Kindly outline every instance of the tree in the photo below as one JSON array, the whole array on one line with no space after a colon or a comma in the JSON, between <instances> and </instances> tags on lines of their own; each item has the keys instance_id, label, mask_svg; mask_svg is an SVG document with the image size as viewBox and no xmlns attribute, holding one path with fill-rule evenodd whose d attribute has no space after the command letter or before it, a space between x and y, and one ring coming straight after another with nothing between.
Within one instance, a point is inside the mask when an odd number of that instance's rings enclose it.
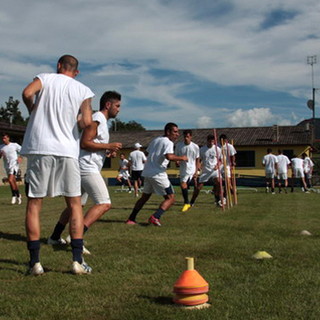
<instances>
[{"instance_id":1,"label":"tree","mask_svg":"<svg viewBox=\"0 0 320 320\"><path fill-rule=\"evenodd\" d=\"M9 101L5 102L6 106L1 106L0 111L0 121L7 122L18 125L26 125L28 121L24 119L18 106L20 102L19 100L14 100L13 97L9 97Z\"/></svg>"},{"instance_id":2,"label":"tree","mask_svg":"<svg viewBox=\"0 0 320 320\"><path fill-rule=\"evenodd\" d=\"M145 131L146 129L140 124L133 120L129 121L128 123L120 121L122 120L116 119L112 121L111 131Z\"/></svg>"}]
</instances>

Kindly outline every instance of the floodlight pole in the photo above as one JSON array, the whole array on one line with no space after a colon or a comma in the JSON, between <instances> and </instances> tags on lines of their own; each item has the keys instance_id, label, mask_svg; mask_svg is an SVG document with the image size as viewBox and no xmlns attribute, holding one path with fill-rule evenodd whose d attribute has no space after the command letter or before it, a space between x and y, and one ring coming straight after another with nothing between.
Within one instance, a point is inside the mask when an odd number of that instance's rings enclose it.
<instances>
[{"instance_id":1,"label":"floodlight pole","mask_svg":"<svg viewBox=\"0 0 320 320\"><path fill-rule=\"evenodd\" d=\"M317 56L315 55L311 56L308 56L307 59L307 64L311 65L312 75L312 95L313 109L312 107L313 115L313 119L315 119L315 93L316 89L314 85L314 74L313 65L317 63Z\"/></svg>"}]
</instances>

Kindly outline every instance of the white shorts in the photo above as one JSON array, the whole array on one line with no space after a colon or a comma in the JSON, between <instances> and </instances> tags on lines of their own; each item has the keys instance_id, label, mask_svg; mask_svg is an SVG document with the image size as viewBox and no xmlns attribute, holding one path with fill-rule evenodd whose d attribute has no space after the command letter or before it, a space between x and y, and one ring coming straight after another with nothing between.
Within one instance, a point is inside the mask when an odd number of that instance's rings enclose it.
<instances>
[{"instance_id":1,"label":"white shorts","mask_svg":"<svg viewBox=\"0 0 320 320\"><path fill-rule=\"evenodd\" d=\"M81 205L85 205L89 196L95 204L109 204L112 202L111 201L107 187L103 178L100 173L93 172L89 172L87 173L81 174Z\"/></svg>"},{"instance_id":2,"label":"white shorts","mask_svg":"<svg viewBox=\"0 0 320 320\"><path fill-rule=\"evenodd\" d=\"M295 168L293 171L293 177L296 178L304 178L304 176L305 176L302 168Z\"/></svg>"},{"instance_id":3,"label":"white shorts","mask_svg":"<svg viewBox=\"0 0 320 320\"><path fill-rule=\"evenodd\" d=\"M151 194L154 193L158 195L163 196L174 193L171 183L168 178L169 177L144 177L144 186L143 193L147 194Z\"/></svg>"},{"instance_id":4,"label":"white shorts","mask_svg":"<svg viewBox=\"0 0 320 320\"><path fill-rule=\"evenodd\" d=\"M130 176L129 172L127 171L120 171L118 175L119 178L123 178L124 180L128 180Z\"/></svg>"},{"instance_id":5,"label":"white shorts","mask_svg":"<svg viewBox=\"0 0 320 320\"><path fill-rule=\"evenodd\" d=\"M17 163L16 165L12 165L9 167L7 167L5 168L7 175L16 175L18 173L19 169L19 165Z\"/></svg>"},{"instance_id":6,"label":"white shorts","mask_svg":"<svg viewBox=\"0 0 320 320\"><path fill-rule=\"evenodd\" d=\"M57 196L76 197L81 195L80 172L78 160L73 158L47 155L28 155L27 157L28 161L26 174L27 192L27 196L31 198L42 198L46 196L53 197Z\"/></svg>"},{"instance_id":7,"label":"white shorts","mask_svg":"<svg viewBox=\"0 0 320 320\"><path fill-rule=\"evenodd\" d=\"M187 183L191 181L192 181L194 175L192 174L180 174L180 180L181 184L183 182Z\"/></svg>"},{"instance_id":8,"label":"white shorts","mask_svg":"<svg viewBox=\"0 0 320 320\"><path fill-rule=\"evenodd\" d=\"M227 177L230 178L231 178L231 173L230 166L226 166L227 171L226 169ZM224 180L225 178L225 173L224 166L222 166L221 171L221 173Z\"/></svg>"},{"instance_id":9,"label":"white shorts","mask_svg":"<svg viewBox=\"0 0 320 320\"><path fill-rule=\"evenodd\" d=\"M288 173L278 173L277 179L280 180L287 180L288 179L287 174Z\"/></svg>"},{"instance_id":10,"label":"white shorts","mask_svg":"<svg viewBox=\"0 0 320 320\"><path fill-rule=\"evenodd\" d=\"M273 172L266 172L265 175L266 178L269 179L274 179L275 177L275 173Z\"/></svg>"},{"instance_id":11,"label":"white shorts","mask_svg":"<svg viewBox=\"0 0 320 320\"><path fill-rule=\"evenodd\" d=\"M215 170L211 172L206 172L201 174L199 178L199 183L203 183L207 182L211 179L218 179L219 177L219 171L217 170Z\"/></svg>"}]
</instances>

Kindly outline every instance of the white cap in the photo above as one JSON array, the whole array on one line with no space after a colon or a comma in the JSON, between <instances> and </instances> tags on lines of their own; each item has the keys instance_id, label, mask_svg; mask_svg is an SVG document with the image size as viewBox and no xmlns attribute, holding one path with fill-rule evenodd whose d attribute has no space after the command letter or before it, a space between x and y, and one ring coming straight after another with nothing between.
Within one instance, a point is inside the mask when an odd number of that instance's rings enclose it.
<instances>
[{"instance_id":1,"label":"white cap","mask_svg":"<svg viewBox=\"0 0 320 320\"><path fill-rule=\"evenodd\" d=\"M136 149L140 148L143 146L138 142L137 143L136 142L134 146L135 148Z\"/></svg>"}]
</instances>

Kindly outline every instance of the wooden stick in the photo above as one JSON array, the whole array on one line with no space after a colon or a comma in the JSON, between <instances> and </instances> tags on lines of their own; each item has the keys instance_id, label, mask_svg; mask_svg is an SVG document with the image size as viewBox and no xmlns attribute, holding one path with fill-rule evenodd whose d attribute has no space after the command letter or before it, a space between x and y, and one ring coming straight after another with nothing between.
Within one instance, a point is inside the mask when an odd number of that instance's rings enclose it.
<instances>
[{"instance_id":1,"label":"wooden stick","mask_svg":"<svg viewBox=\"0 0 320 320\"><path fill-rule=\"evenodd\" d=\"M236 206L238 203L237 192L236 177L236 172L235 174L236 169L235 166L230 166L232 181L233 188L233 192L234 202ZM234 141L232 140L231 139L231 144L234 145Z\"/></svg>"}]
</instances>

